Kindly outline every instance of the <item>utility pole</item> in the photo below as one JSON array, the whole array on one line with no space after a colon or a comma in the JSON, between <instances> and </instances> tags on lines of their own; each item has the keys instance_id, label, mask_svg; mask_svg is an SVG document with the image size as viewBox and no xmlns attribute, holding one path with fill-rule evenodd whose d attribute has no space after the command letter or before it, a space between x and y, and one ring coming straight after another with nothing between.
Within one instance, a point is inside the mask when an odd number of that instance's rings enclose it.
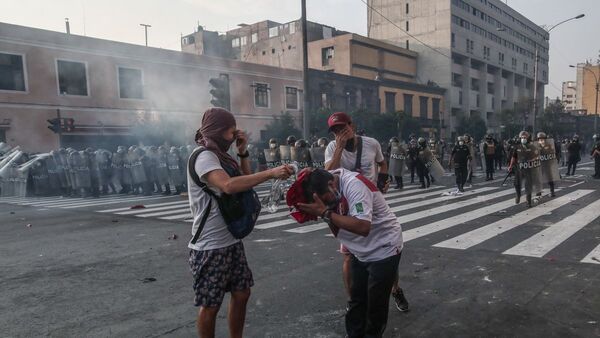
<instances>
[{"instance_id":1,"label":"utility pole","mask_svg":"<svg viewBox=\"0 0 600 338\"><path fill-rule=\"evenodd\" d=\"M310 106L309 83L309 77L308 70L309 72L308 61L308 46L306 8L306 0L301 0L302 12L301 24L302 26L302 37L303 59L303 103L303 136L306 141L310 143Z\"/></svg>"},{"instance_id":2,"label":"utility pole","mask_svg":"<svg viewBox=\"0 0 600 338\"><path fill-rule=\"evenodd\" d=\"M145 31L145 46L148 46L148 28L153 26L147 24L140 24L140 26L143 26Z\"/></svg>"},{"instance_id":3,"label":"utility pole","mask_svg":"<svg viewBox=\"0 0 600 338\"><path fill-rule=\"evenodd\" d=\"M539 50L538 45L539 44L535 43L535 50L534 73L534 86L533 101L534 99L533 106L533 118L532 131L532 135L535 135L536 131L536 124L538 105L537 90L538 84L538 68Z\"/></svg>"}]
</instances>

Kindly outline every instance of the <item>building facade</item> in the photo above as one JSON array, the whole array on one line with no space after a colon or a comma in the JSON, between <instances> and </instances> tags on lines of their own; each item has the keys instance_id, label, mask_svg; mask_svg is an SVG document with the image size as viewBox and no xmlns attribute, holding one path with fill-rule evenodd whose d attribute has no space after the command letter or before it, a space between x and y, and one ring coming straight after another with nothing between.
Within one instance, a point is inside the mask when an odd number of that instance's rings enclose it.
<instances>
[{"instance_id":1,"label":"building facade","mask_svg":"<svg viewBox=\"0 0 600 338\"><path fill-rule=\"evenodd\" d=\"M587 114L595 114L597 110L600 114L600 101L596 111L596 88L598 80L600 80L600 64L594 65L587 63L580 63L577 65L576 96L577 94L576 109L579 110L583 110L587 111Z\"/></svg>"},{"instance_id":2,"label":"building facade","mask_svg":"<svg viewBox=\"0 0 600 338\"><path fill-rule=\"evenodd\" d=\"M565 110L570 111L577 109L577 87L575 81L565 81L562 85L562 102L565 108Z\"/></svg>"},{"instance_id":3,"label":"building facade","mask_svg":"<svg viewBox=\"0 0 600 338\"><path fill-rule=\"evenodd\" d=\"M449 90L445 93L446 107L450 110L449 127L454 130L459 117L478 115L486 121L490 132L500 132L498 114L504 109L513 109L520 100L529 100L533 99L536 49L538 54L537 90L538 107L543 107L544 87L548 80L548 33L543 29L499 0L370 0L368 14L368 37L390 42L418 52L418 77L423 81L431 81ZM533 120L533 113L523 119L530 124Z\"/></svg>"},{"instance_id":4,"label":"building facade","mask_svg":"<svg viewBox=\"0 0 600 338\"><path fill-rule=\"evenodd\" d=\"M192 143L196 128L200 128L203 111L212 106L209 79L218 78L225 79L228 87L231 111L235 114L239 128L247 131L253 141L259 141L262 130L276 117L288 111L299 124L302 119L302 75L299 71L147 47L0 23L0 141L20 146L27 151L47 151L62 146L97 146L113 147L117 144L129 144L137 142L134 131L144 131L148 124L154 124L161 132L182 135L186 142ZM74 118L75 129L58 135L48 129L48 120L57 117L58 112L62 118Z\"/></svg>"}]
</instances>

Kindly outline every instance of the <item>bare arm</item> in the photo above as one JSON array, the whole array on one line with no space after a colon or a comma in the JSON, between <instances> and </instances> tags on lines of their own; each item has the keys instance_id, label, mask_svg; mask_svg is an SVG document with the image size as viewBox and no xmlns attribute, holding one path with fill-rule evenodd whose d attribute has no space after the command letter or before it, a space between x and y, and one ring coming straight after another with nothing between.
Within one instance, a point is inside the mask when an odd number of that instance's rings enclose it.
<instances>
[{"instance_id":1,"label":"bare arm","mask_svg":"<svg viewBox=\"0 0 600 338\"><path fill-rule=\"evenodd\" d=\"M334 213L331 213L331 219L332 225L340 229L343 229L352 233L365 237L369 235L371 228L371 222L364 220L359 219L355 217L349 216L345 216ZM333 234L337 236L337 232Z\"/></svg>"},{"instance_id":2,"label":"bare arm","mask_svg":"<svg viewBox=\"0 0 600 338\"><path fill-rule=\"evenodd\" d=\"M381 162L376 163L379 165L379 173L386 174L388 173L388 165L386 161L384 160Z\"/></svg>"},{"instance_id":3,"label":"bare arm","mask_svg":"<svg viewBox=\"0 0 600 338\"><path fill-rule=\"evenodd\" d=\"M220 169L211 171L205 175L207 181L211 185L216 187L226 194L232 194L248 190L261 183L273 178L287 178L293 173L292 169L286 165L253 174L234 177L230 177L224 170Z\"/></svg>"},{"instance_id":4,"label":"bare arm","mask_svg":"<svg viewBox=\"0 0 600 338\"><path fill-rule=\"evenodd\" d=\"M331 160L325 163L325 170L330 170L337 169L341 167L341 159L342 153L346 145L347 140L352 138L350 131L346 129L342 132L338 133L335 137L336 139L335 148Z\"/></svg>"},{"instance_id":5,"label":"bare arm","mask_svg":"<svg viewBox=\"0 0 600 338\"><path fill-rule=\"evenodd\" d=\"M240 158L240 171L241 171L243 175L250 175L252 174L250 166L250 162L249 157L244 157L246 158Z\"/></svg>"}]
</instances>

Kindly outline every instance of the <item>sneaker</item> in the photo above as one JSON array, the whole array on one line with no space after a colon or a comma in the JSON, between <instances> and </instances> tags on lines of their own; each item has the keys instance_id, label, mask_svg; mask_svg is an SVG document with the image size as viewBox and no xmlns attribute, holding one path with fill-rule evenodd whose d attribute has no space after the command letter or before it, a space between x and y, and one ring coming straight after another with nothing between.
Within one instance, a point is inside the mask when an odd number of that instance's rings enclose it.
<instances>
[{"instance_id":1,"label":"sneaker","mask_svg":"<svg viewBox=\"0 0 600 338\"><path fill-rule=\"evenodd\" d=\"M403 290L399 287L396 292L392 294L395 304L397 308L400 312L405 312L409 311L409 304L403 293Z\"/></svg>"}]
</instances>

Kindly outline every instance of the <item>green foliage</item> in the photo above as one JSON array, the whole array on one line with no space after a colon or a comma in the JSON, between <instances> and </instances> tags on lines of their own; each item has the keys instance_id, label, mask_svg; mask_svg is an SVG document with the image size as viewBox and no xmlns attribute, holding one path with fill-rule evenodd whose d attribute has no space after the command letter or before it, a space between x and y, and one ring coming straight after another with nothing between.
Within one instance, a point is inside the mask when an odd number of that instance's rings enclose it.
<instances>
[{"instance_id":1,"label":"green foliage","mask_svg":"<svg viewBox=\"0 0 600 338\"><path fill-rule=\"evenodd\" d=\"M461 117L458 122L458 126L457 126L456 130L459 135L469 134L477 141L483 139L487 132L487 127L485 122L480 116L476 115L471 117Z\"/></svg>"},{"instance_id":2,"label":"green foliage","mask_svg":"<svg viewBox=\"0 0 600 338\"><path fill-rule=\"evenodd\" d=\"M515 110L509 109L504 109L500 114L500 121L501 125L505 126L503 133L503 137L508 138L514 137L521 131L522 127L522 123L519 122L523 120L522 119Z\"/></svg>"},{"instance_id":3,"label":"green foliage","mask_svg":"<svg viewBox=\"0 0 600 338\"><path fill-rule=\"evenodd\" d=\"M561 101L557 99L558 100L551 101L542 114L538 115L537 126L539 131L543 131L547 134L558 135L568 134L570 131L567 125L561 123L560 118L561 114L564 114L564 106Z\"/></svg>"},{"instance_id":4,"label":"green foliage","mask_svg":"<svg viewBox=\"0 0 600 338\"><path fill-rule=\"evenodd\" d=\"M264 142L263 146L267 146L267 143L270 138L274 138L278 140L278 142L283 143L289 135L294 135L298 139L302 137L302 132L296 128L293 118L291 114L286 112L287 113L282 113L279 117L275 117L273 121L268 124L265 129L265 139L261 140Z\"/></svg>"}]
</instances>

